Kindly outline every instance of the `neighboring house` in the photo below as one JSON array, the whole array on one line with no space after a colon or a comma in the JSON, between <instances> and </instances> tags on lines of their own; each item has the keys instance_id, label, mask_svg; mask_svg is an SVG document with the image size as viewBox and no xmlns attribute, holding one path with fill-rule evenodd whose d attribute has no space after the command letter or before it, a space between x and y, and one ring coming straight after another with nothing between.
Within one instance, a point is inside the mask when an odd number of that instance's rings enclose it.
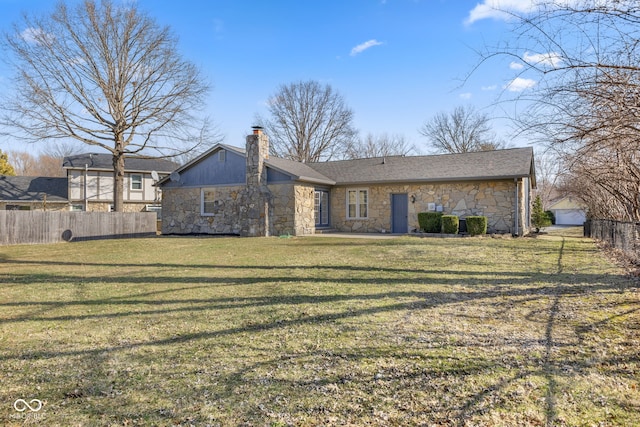
<instances>
[{"instance_id":1,"label":"neighboring house","mask_svg":"<svg viewBox=\"0 0 640 427\"><path fill-rule=\"evenodd\" d=\"M268 138L259 127L247 137L246 150L220 144L180 168L159 183L163 190L163 234L237 234L246 236L293 235L313 234L318 228L349 232L381 232L406 233L418 229L417 213L428 211L439 211L464 218L471 215L482 215L488 217L488 232L524 235L530 228L530 194L535 185L534 153L530 147L484 152L430 156L398 156L306 164L269 156Z\"/></svg>"},{"instance_id":2,"label":"neighboring house","mask_svg":"<svg viewBox=\"0 0 640 427\"><path fill-rule=\"evenodd\" d=\"M113 204L113 170L111 154L100 154L83 154L63 158L63 167L66 171L67 177L52 177L0 176L0 210L44 210L111 211ZM125 160L124 197L124 210L129 212L150 211L160 212L161 190L155 184L179 166L173 162L161 159L150 159L128 156Z\"/></svg>"},{"instance_id":3,"label":"neighboring house","mask_svg":"<svg viewBox=\"0 0 640 427\"><path fill-rule=\"evenodd\" d=\"M114 194L113 190L114 186L112 155L107 153L88 153L63 158L63 167L67 172L68 192L68 199L72 210L97 211L111 211L113 207ZM166 176L179 165L164 159L152 159L130 156L125 158L124 195L123 193L124 204L123 208L125 212L159 211L161 196L160 189L155 185L159 179Z\"/></svg>"},{"instance_id":4,"label":"neighboring house","mask_svg":"<svg viewBox=\"0 0 640 427\"><path fill-rule=\"evenodd\" d=\"M546 208L553 213L555 217L555 225L583 225L586 220L586 211L584 205L571 197L563 197Z\"/></svg>"},{"instance_id":5,"label":"neighboring house","mask_svg":"<svg viewBox=\"0 0 640 427\"><path fill-rule=\"evenodd\" d=\"M67 210L69 205L67 195L67 179L58 177L39 177L17 176L0 176L0 210Z\"/></svg>"}]
</instances>

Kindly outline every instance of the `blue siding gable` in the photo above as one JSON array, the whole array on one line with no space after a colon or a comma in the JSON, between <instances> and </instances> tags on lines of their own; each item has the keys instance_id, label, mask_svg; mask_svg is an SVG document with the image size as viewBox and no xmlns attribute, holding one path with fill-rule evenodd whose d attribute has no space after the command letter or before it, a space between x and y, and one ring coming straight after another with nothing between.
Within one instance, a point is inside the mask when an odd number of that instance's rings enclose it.
<instances>
[{"instance_id":1,"label":"blue siding gable","mask_svg":"<svg viewBox=\"0 0 640 427\"><path fill-rule=\"evenodd\" d=\"M179 180L166 179L161 183L161 187L170 188L239 185L246 185L246 158L244 153L220 145L197 159L177 170ZM265 165L267 174L267 183L284 183L296 180L295 176L267 164Z\"/></svg>"},{"instance_id":2,"label":"blue siding gable","mask_svg":"<svg viewBox=\"0 0 640 427\"><path fill-rule=\"evenodd\" d=\"M168 181L165 185L167 187L187 187L217 185L245 185L245 180L246 164L245 157L235 152L221 148L210 155L204 158L196 164L180 173L180 183Z\"/></svg>"},{"instance_id":3,"label":"blue siding gable","mask_svg":"<svg viewBox=\"0 0 640 427\"><path fill-rule=\"evenodd\" d=\"M286 182L293 180L291 176L273 169L267 166L267 183Z\"/></svg>"}]
</instances>

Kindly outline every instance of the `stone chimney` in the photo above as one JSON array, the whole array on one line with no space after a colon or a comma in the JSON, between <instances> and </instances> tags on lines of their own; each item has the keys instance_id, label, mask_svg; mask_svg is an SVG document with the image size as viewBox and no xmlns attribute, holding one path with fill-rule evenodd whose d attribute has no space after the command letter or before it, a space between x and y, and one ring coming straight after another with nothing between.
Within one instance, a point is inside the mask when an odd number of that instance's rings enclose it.
<instances>
[{"instance_id":1,"label":"stone chimney","mask_svg":"<svg viewBox=\"0 0 640 427\"><path fill-rule=\"evenodd\" d=\"M246 180L247 186L255 186L266 185L266 170L264 167L264 160L268 159L269 147L268 137L264 133L262 127L254 126L252 134L246 137Z\"/></svg>"},{"instance_id":2,"label":"stone chimney","mask_svg":"<svg viewBox=\"0 0 640 427\"><path fill-rule=\"evenodd\" d=\"M270 236L270 193L267 184L267 171L264 165L264 161L268 159L269 145L268 137L263 133L263 129L258 126L253 126L253 133L246 137L246 187L242 196L242 201L240 209L241 217L241 235L246 236Z\"/></svg>"}]
</instances>

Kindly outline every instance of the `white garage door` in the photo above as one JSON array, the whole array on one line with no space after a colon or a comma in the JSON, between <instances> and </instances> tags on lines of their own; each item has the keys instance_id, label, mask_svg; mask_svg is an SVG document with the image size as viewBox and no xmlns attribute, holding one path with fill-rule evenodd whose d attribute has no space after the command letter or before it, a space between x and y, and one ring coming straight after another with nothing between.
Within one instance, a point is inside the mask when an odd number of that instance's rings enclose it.
<instances>
[{"instance_id":1,"label":"white garage door","mask_svg":"<svg viewBox=\"0 0 640 427\"><path fill-rule=\"evenodd\" d=\"M568 209L564 210L555 210L556 225L581 225L585 222L586 218L585 212L583 210L575 209L571 210Z\"/></svg>"}]
</instances>

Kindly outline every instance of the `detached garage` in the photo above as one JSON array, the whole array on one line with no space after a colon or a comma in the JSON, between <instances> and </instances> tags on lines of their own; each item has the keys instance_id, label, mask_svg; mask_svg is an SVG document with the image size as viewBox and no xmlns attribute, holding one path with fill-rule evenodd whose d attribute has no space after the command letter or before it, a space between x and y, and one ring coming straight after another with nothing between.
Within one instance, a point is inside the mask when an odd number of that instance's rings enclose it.
<instances>
[{"instance_id":1,"label":"detached garage","mask_svg":"<svg viewBox=\"0 0 640 427\"><path fill-rule=\"evenodd\" d=\"M583 206L577 201L570 197L566 197L557 201L548 207L547 210L550 210L555 216L556 225L582 225L586 220L586 212Z\"/></svg>"}]
</instances>

